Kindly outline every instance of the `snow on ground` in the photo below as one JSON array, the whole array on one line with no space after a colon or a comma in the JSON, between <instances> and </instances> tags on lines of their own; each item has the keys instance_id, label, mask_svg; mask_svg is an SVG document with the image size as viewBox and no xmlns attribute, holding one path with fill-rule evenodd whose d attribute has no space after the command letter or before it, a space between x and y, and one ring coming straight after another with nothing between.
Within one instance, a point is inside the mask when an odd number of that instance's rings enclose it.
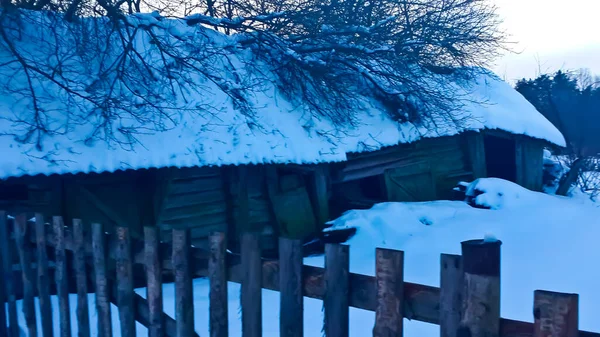
<instances>
[{"instance_id":1,"label":"snow on ground","mask_svg":"<svg viewBox=\"0 0 600 337\"><path fill-rule=\"evenodd\" d=\"M405 250L405 280L439 287L439 253L460 254L460 241L494 236L502 241L502 317L528 321L532 320L533 290L540 289L580 294L580 329L600 332L600 322L595 315L599 311L600 295L596 285L600 272L594 263L600 259L600 249L597 244L600 228L600 205L585 198L565 198L528 191L512 183L497 179L480 179L470 185L469 190L484 191L474 200L479 204L484 204L494 209L473 208L462 202L446 201L415 203L381 203L368 210L351 210L332 223L335 228L357 227L357 233L350 241L351 272L374 275L375 247L384 247ZM202 336L208 335L208 281L194 280L194 292L196 331ZM279 300L278 293L265 290L263 294L263 324L265 336L278 336L278 320ZM305 336L322 337L322 301L305 298ZM375 313L351 308L350 327L351 336L370 336ZM241 336L241 328L238 297L240 288L238 284L229 283L229 304L230 336ZM438 326L417 322L406 322L406 337L438 336ZM165 310L170 315L174 314L174 286L169 284L164 286ZM323 266L323 258L319 256L304 259L306 264ZM145 336L145 329L138 328L139 336ZM144 289L137 289L139 295L145 295ZM76 307L72 296L72 311ZM116 309L112 315L116 321Z\"/></svg>"}]
</instances>

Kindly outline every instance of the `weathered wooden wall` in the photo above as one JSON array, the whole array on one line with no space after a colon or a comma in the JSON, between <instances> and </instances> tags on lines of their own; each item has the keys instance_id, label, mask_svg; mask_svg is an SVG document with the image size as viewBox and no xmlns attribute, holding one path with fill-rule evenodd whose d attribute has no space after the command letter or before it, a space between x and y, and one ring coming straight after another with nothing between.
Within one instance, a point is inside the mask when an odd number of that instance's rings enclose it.
<instances>
[{"instance_id":1,"label":"weathered wooden wall","mask_svg":"<svg viewBox=\"0 0 600 337\"><path fill-rule=\"evenodd\" d=\"M471 179L473 174L466 148L466 140L460 136L455 136L423 140L412 144L404 144L369 153L349 155L348 162L337 165L338 169L333 173L334 183L347 185L342 189L335 189L341 198L347 197L346 190L356 194L358 180L372 176L383 175L386 194L382 198L391 201L421 201L452 198L452 189L458 181Z\"/></svg>"},{"instance_id":2,"label":"weathered wooden wall","mask_svg":"<svg viewBox=\"0 0 600 337\"><path fill-rule=\"evenodd\" d=\"M524 187L536 191L541 191L543 183L543 153L544 145L542 141L522 136L518 136L516 139L516 180L515 182Z\"/></svg>"}]
</instances>

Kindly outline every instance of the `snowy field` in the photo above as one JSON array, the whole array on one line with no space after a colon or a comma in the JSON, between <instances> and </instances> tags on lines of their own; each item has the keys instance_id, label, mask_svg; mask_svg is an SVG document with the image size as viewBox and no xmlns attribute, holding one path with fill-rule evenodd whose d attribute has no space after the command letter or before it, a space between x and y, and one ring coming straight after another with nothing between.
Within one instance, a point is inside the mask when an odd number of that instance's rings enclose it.
<instances>
[{"instance_id":1,"label":"snowy field","mask_svg":"<svg viewBox=\"0 0 600 337\"><path fill-rule=\"evenodd\" d=\"M349 241L352 272L374 275L375 247L382 247L405 250L405 280L439 287L439 253L460 254L460 241L493 235L502 241L502 317L528 321L532 320L533 290L540 289L580 294L580 329L600 332L600 322L596 314L600 309L600 292L597 287L600 271L596 265L600 258L600 247L597 243L600 232L600 204L593 203L584 197L566 198L531 192L511 183L495 179L483 179L470 186L487 192L477 197L477 204L487 204L491 210L473 208L462 202L443 201L419 203L387 203L376 205L371 210L351 211L333 222L334 227L358 227L357 235ZM208 336L208 281L196 280L194 284L196 331L202 336ZM278 320L279 300L278 293L265 290L263 294L263 323L265 336L278 336ZM305 298L305 336L322 337L322 301ZM370 336L374 320L374 313L351 308L350 331L352 336ZM230 336L242 336L239 307L239 284L229 283L229 304ZM406 322L405 337L438 336L438 327L426 323ZM169 284L164 286L165 312L174 315L174 286ZM305 258L305 264L323 266L323 257ZM119 336L117 311L113 306L113 324L115 336ZM138 336L146 336L146 329L138 324ZM91 322L95 326L95 311L91 310ZM76 299L73 294L71 305L74 314ZM145 290L138 289L138 294L145 296ZM90 296L90 304L93 309L93 296Z\"/></svg>"}]
</instances>

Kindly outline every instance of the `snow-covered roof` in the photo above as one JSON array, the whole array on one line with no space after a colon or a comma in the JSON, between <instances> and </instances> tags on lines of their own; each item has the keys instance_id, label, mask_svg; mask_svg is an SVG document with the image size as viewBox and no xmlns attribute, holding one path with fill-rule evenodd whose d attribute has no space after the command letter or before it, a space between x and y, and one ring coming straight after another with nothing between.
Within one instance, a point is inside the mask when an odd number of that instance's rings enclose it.
<instances>
[{"instance_id":1,"label":"snow-covered roof","mask_svg":"<svg viewBox=\"0 0 600 337\"><path fill-rule=\"evenodd\" d=\"M25 175L106 172L129 169L280 163L300 164L345 161L348 153L372 151L388 146L412 142L424 137L436 137L452 135L469 130L496 129L541 139L564 147L565 141L561 133L522 96L509 85L490 73L483 72L470 84L456 84L456 92L466 99L461 111L470 118L460 127L440 127L431 130L411 124L393 121L378 102L357 92L360 101L354 125L340 126L306 112L307 103L286 97L271 81L255 79L251 89L243 92L255 115L251 122L222 90L223 86L241 85L230 79L210 81L198 74L190 74L190 79L203 86L201 94L184 85L181 89L188 92L184 104L190 107L208 107L209 113L198 114L194 109L178 111L169 117L175 120L164 131L148 130L136 135L137 142L127 146L110 145L105 141L84 142L88 135L93 132L89 123L66 120L66 110L85 108L86 102L72 102L73 98L55 99L66 95L56 84L40 76L34 77L37 85L54 100L44 102L52 108L46 108L47 121L54 127L55 135L42 137L41 143L17 141L14 135L24 124L15 122L32 113L32 103L25 90L27 82L22 72L14 76L18 64L6 62L12 60L8 50L0 48L0 78L8 79L11 90L0 90L0 178ZM169 20L170 29L189 39L197 39L223 50L212 63L227 62L237 74L245 72L251 62L255 68L260 67L247 49L230 47L236 44L236 36L226 36L203 27L190 27L176 20ZM29 54L47 58L43 46L24 47ZM137 127L136 121L124 119L120 124L132 128ZM177 95L168 99L184 100ZM149 43L140 37L140 44ZM143 20L153 20L151 15ZM79 76L89 76L82 72Z\"/></svg>"}]
</instances>

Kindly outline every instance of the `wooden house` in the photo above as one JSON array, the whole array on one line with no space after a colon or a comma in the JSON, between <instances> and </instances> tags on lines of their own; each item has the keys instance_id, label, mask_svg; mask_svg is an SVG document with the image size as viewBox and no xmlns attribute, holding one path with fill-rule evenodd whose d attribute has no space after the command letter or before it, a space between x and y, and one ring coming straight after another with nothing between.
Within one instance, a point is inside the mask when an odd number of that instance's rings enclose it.
<instances>
[{"instance_id":1,"label":"wooden house","mask_svg":"<svg viewBox=\"0 0 600 337\"><path fill-rule=\"evenodd\" d=\"M98 168L85 172L69 171L69 161L48 166L41 160L35 160L39 168L26 168L32 158L4 156L2 160L20 165L27 174L4 173L0 188L0 208L12 211L42 212L48 216L59 214L67 219L82 218L86 223L100 222L110 226L127 224L135 235L141 235L143 226L157 226L165 230L180 227L190 228L195 245L204 245L204 238L212 230L227 230L230 234L245 231L258 231L263 234L266 248L273 248L278 235L309 238L319 232L327 221L352 208L365 208L382 201L422 201L452 198L452 191L458 182L484 177L497 177L512 181L533 190L541 190L543 149L559 142L501 130L466 131L453 135L427 138L368 151L347 153L344 161L335 160L310 163L278 162L258 164L248 163L217 165L161 166L125 169L123 165L116 169ZM229 235L231 247L236 247L236 235ZM541 124L548 123L536 111L532 110ZM90 161L77 166L96 167ZM82 156L81 161L89 161L91 157ZM140 154L124 153L134 157Z\"/></svg>"},{"instance_id":2,"label":"wooden house","mask_svg":"<svg viewBox=\"0 0 600 337\"><path fill-rule=\"evenodd\" d=\"M352 112L355 122L350 125L335 125L325 117L311 112L309 104L278 91L277 85L261 78L261 85L255 88L252 70L237 69L253 62L240 62L249 53L217 45L222 51L205 60L235 88L247 88L238 93L252 109L252 115L240 110L221 86L194 74L203 91L186 97L186 106L199 107L199 111L180 110L168 117L173 124L155 128L156 124L128 125L128 129L143 129L133 138L117 139L118 144L85 137L92 133L86 123L67 123L72 116L87 116L78 110L88 103L63 99L62 87L43 77L31 79L42 89L37 94L40 102L52 104L46 112L56 134L44 135L32 142L15 140L14 136L0 136L0 208L13 212L41 212L48 216L61 214L68 220L80 217L85 223L100 222L108 226L127 225L134 235L141 235L143 226L157 226L165 230L178 227L190 228L195 245L202 245L210 230L228 230L231 247L236 247L237 233L244 231L263 232L265 248L272 247L278 235L308 238L318 233L325 223L350 208L367 207L382 201L420 201L452 198L452 189L458 182L491 176L507 179L534 190L541 189L543 147L564 146L564 139L560 132L517 92L498 78L484 71L466 88L455 86L465 101L461 108L467 122L442 129L393 120L382 103L359 91ZM32 115L31 96L16 96L28 92L26 75L11 68L14 62L0 62L0 78L13 90L0 92L0 135L13 135ZM184 88L180 92L198 92ZM197 43L211 43L207 38ZM11 76L2 76L7 69ZM157 67L163 66L159 57Z\"/></svg>"}]
</instances>

